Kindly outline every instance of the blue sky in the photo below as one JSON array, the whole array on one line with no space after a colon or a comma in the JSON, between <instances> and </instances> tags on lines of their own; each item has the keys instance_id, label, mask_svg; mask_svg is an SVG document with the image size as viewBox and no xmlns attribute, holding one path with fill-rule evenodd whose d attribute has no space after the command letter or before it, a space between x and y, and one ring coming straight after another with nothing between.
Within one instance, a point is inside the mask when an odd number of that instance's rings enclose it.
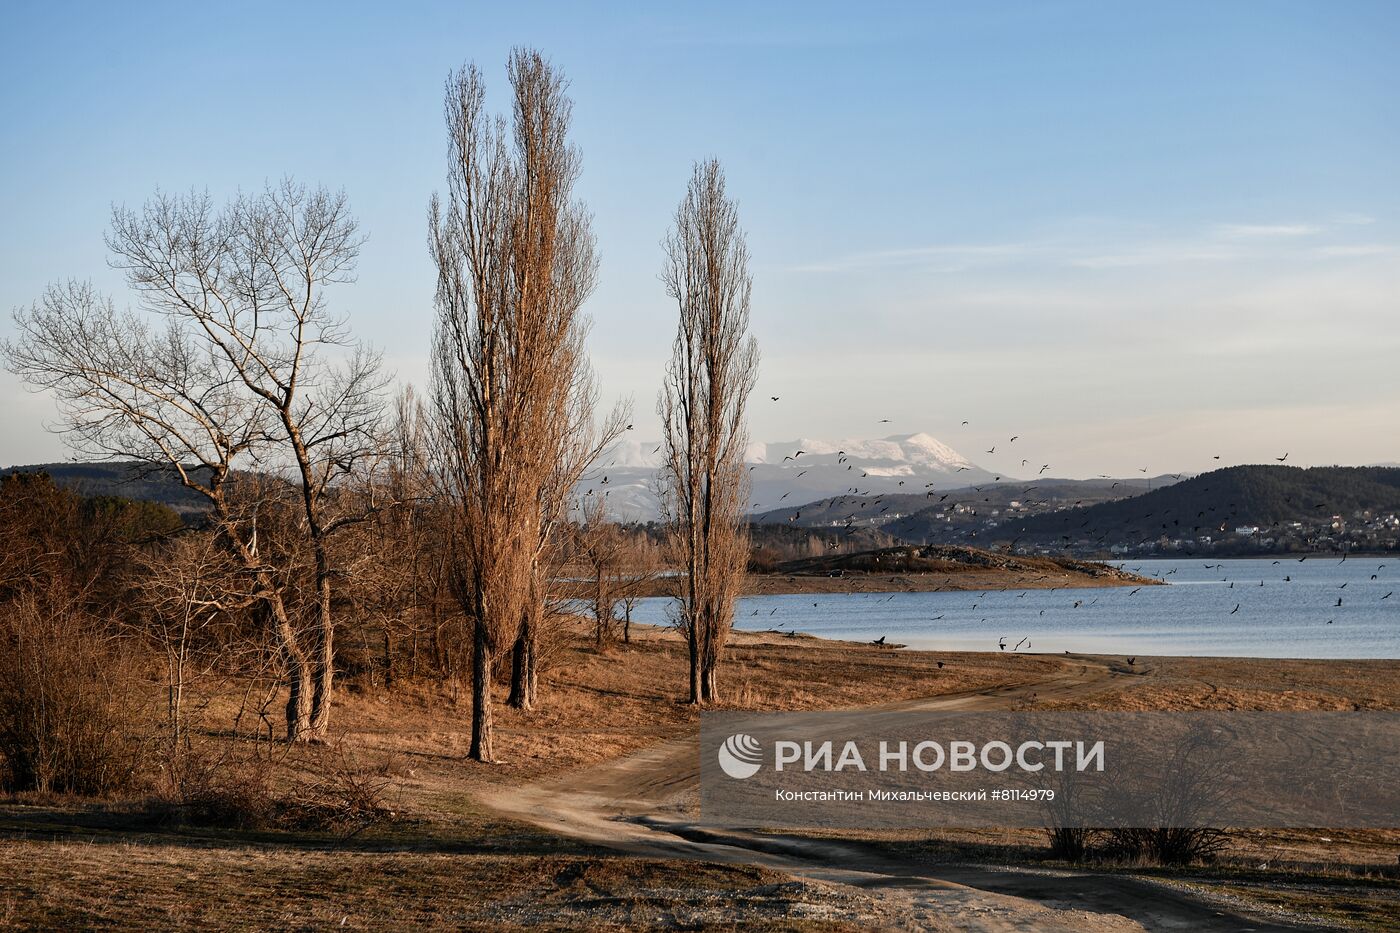
<instances>
[{"instance_id":1,"label":"blue sky","mask_svg":"<svg viewBox=\"0 0 1400 933\"><path fill-rule=\"evenodd\" d=\"M660 241L694 159L717 155L726 166L755 257L754 325L765 359L750 432L758 440L929 432L993 469L1016 470L980 453L1013 433L1058 475L1191 470L1282 455L1301 463L1400 461L1400 6L1392 3L1324 3L672 4L9 4L0 8L0 310L30 303L50 280L86 277L121 295L101 245L111 203L138 204L155 189L206 188L219 197L286 175L345 189L368 237L357 284L337 294L360 334L382 348L402 379L422 383L432 318L425 210L446 169L440 93L448 70L475 60L503 101L505 55L517 43L540 47L570 77L584 171L579 191L593 210L603 263L591 346L605 398L633 395L639 433L655 436L654 405L675 320L658 281ZM42 428L53 407L1 375L0 464L59 458L64 447Z\"/></svg>"}]
</instances>

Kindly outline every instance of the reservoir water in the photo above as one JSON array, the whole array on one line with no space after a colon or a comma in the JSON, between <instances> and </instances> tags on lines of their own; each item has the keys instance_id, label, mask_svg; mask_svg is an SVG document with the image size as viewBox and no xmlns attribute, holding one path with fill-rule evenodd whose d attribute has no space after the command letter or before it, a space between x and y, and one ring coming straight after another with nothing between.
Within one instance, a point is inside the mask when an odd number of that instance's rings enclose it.
<instances>
[{"instance_id":1,"label":"reservoir water","mask_svg":"<svg viewBox=\"0 0 1400 933\"><path fill-rule=\"evenodd\" d=\"M1059 653L1066 651L1111 654L1317 658L1400 658L1400 558L1311 555L1306 558L1143 560L1118 563L1130 571L1164 580L1167 586L1038 590L824 594L760 596L740 599L736 613L737 629L796 631L827 638L870 641L880 638L917 649L995 651L1004 639L1007 650ZM671 599L641 600L632 615L635 622L667 624Z\"/></svg>"}]
</instances>

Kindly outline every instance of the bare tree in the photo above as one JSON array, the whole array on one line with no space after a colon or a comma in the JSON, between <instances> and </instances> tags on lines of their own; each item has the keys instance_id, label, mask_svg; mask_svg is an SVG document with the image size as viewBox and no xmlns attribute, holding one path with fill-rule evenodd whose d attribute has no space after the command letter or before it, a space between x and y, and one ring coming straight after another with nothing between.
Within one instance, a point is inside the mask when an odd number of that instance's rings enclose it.
<instances>
[{"instance_id":1,"label":"bare tree","mask_svg":"<svg viewBox=\"0 0 1400 933\"><path fill-rule=\"evenodd\" d=\"M619 598L623 613L622 624L623 643L630 643L632 614L638 600L650 594L653 584L662 576L664 566L656 545L645 532L639 530L626 538L622 558L623 576L619 593Z\"/></svg>"},{"instance_id":2,"label":"bare tree","mask_svg":"<svg viewBox=\"0 0 1400 933\"><path fill-rule=\"evenodd\" d=\"M164 327L133 313L119 314L87 285L52 286L41 302L15 316L20 336L5 347L11 368L33 384L56 392L73 446L97 456L134 458L177 470L184 484L209 498L222 539L243 565L275 629L288 671L287 735L293 741L324 739L328 728L334 670L331 535L362 516L345 512L336 484L373 455L384 383L377 356L351 341L344 320L326 304L325 287L350 280L360 242L344 196L285 182L216 210L207 195L155 196L139 212L115 209L108 245L132 288ZM240 510L229 499L229 482L237 465L287 473L300 498L301 526L313 556L317 606L306 632L289 611L275 572L259 550L257 503Z\"/></svg>"},{"instance_id":3,"label":"bare tree","mask_svg":"<svg viewBox=\"0 0 1400 933\"><path fill-rule=\"evenodd\" d=\"M590 465L623 433L629 407L619 402L599 426L593 422L597 394L591 371L583 354L580 329L580 343L567 359L573 371L573 383L568 389L565 403L552 413L553 421L544 433L554 455L539 496L540 533L532 577L532 591L513 650L510 706L526 710L533 709L538 700L538 666L543 651L542 640L552 634L551 626L568 616L556 608L548 576L559 564L559 551L565 537L557 532L567 524L569 498Z\"/></svg>"},{"instance_id":4,"label":"bare tree","mask_svg":"<svg viewBox=\"0 0 1400 933\"><path fill-rule=\"evenodd\" d=\"M574 551L589 575L588 602L594 618L595 646L600 648L613 639L617 610L624 584L623 567L627 542L620 528L607 518L603 496L587 495L580 507L579 521L572 527Z\"/></svg>"},{"instance_id":5,"label":"bare tree","mask_svg":"<svg viewBox=\"0 0 1400 933\"><path fill-rule=\"evenodd\" d=\"M624 642L630 642L631 614L637 600L646 594L661 572L661 564L654 546L643 531L626 528L608 517L604 497L589 494L579 505L577 521L571 525L572 560L587 574L586 601L593 616L595 645L600 647L616 638L619 631ZM623 614L618 618L619 607Z\"/></svg>"},{"instance_id":6,"label":"bare tree","mask_svg":"<svg viewBox=\"0 0 1400 933\"><path fill-rule=\"evenodd\" d=\"M196 532L181 534L137 557L136 597L140 608L136 632L163 655L165 662L166 721L169 762L174 768L188 749L188 695L224 658L218 642L209 633L220 617L247 606L248 601L237 598L239 587L229 581L237 572L236 565L211 535Z\"/></svg>"},{"instance_id":7,"label":"bare tree","mask_svg":"<svg viewBox=\"0 0 1400 933\"><path fill-rule=\"evenodd\" d=\"M543 618L541 555L551 539L550 528L563 514L562 500L601 443L592 429L595 388L583 348L587 328L580 307L594 286L596 265L589 215L572 197L579 157L567 141L571 107L561 75L535 51L516 50L508 63L513 96L513 126L485 113L483 79L472 65L448 78L445 107L450 141L447 203L435 197L430 207L431 251L437 267L438 323L434 340L434 394L446 495L456 508L454 586L463 609L473 622L473 713L470 758L494 760L491 675L495 660ZM531 678L534 664L527 639L520 667Z\"/></svg>"},{"instance_id":8,"label":"bare tree","mask_svg":"<svg viewBox=\"0 0 1400 933\"><path fill-rule=\"evenodd\" d=\"M371 520L362 524L354 536L341 542L354 602L363 619L379 623L384 685L390 687L405 661L411 673L419 671L419 643L437 634L443 623L443 604L450 601L445 584L449 550L443 534L445 526L435 499L435 481L432 473L431 426L426 410L410 385L397 394L381 463L363 477L354 489L364 500L363 511L375 511ZM450 674L451 659L440 669ZM405 644L408 658L401 658Z\"/></svg>"},{"instance_id":9,"label":"bare tree","mask_svg":"<svg viewBox=\"0 0 1400 933\"><path fill-rule=\"evenodd\" d=\"M724 175L717 160L697 164L665 244L666 260L662 278L679 311L679 326L658 408L664 425L663 504L686 578L679 602L677 623L688 642L690 658L690 702L702 704L717 701L716 669L733 619L733 604L744 575L748 548L742 516L747 496L747 478L743 464L746 401L757 379L758 346L748 332L751 283L745 239L739 226L736 204L726 196Z\"/></svg>"},{"instance_id":10,"label":"bare tree","mask_svg":"<svg viewBox=\"0 0 1400 933\"><path fill-rule=\"evenodd\" d=\"M174 320L158 331L139 315L119 312L85 282L51 286L40 302L16 314L17 337L3 347L9 367L33 385L53 391L64 416L68 443L78 451L97 458L134 458L152 466L176 469L184 485L199 492L210 502L210 521L219 539L246 571L248 591L259 600L281 648L288 686L287 725L289 738L303 734L309 726L311 672L274 569L260 558L256 524L245 523L231 496L230 480L236 463L252 462L254 451L268 442L266 410L241 392L231 365L203 351L194 338Z\"/></svg>"}]
</instances>

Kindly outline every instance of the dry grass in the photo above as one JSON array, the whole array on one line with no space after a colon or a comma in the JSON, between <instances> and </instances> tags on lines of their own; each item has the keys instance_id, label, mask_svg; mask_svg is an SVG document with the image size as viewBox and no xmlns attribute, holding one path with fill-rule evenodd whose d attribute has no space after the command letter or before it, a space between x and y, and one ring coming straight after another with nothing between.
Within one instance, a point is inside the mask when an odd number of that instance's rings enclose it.
<instances>
[{"instance_id":1,"label":"dry grass","mask_svg":"<svg viewBox=\"0 0 1400 933\"><path fill-rule=\"evenodd\" d=\"M382 851L273 845L167 843L159 840L60 842L27 840L0 845L0 874L20 883L0 895L0 925L63 929L115 926L137 929L203 928L234 929L410 928L499 930L577 927L582 917L599 926L686 928L698 923L743 924L760 929L855 929L878 916L868 899L801 884L764 869L624 858L603 853L574 854L453 851ZM822 922L831 916L845 916L844 922Z\"/></svg>"},{"instance_id":2,"label":"dry grass","mask_svg":"<svg viewBox=\"0 0 1400 933\"><path fill-rule=\"evenodd\" d=\"M682 642L670 631L634 625L634 642L597 650L581 624L552 669L541 674L542 709L526 714L498 705L496 747L500 764L486 765L465 761L470 725L465 695L458 709L437 685L407 686L392 695L350 695L338 703L336 720L360 749L396 755L403 767L403 784L410 798L420 791L462 794L478 783L513 783L568 771L627 753L678 734L698 722L698 710L685 702L687 660ZM1044 678L1062 669L1065 662L1054 656L906 652L778 634L736 632L718 681L725 708L791 711L852 708Z\"/></svg>"},{"instance_id":3,"label":"dry grass","mask_svg":"<svg viewBox=\"0 0 1400 933\"><path fill-rule=\"evenodd\" d=\"M1075 709L1150 710L1307 710L1400 709L1400 662L1385 660L1324 661L1283 659L1165 658L1139 658L1130 667L1123 658L1108 659L1115 671L1129 675L1111 689L1072 705ZM1040 708L1071 708L1070 704L1047 704Z\"/></svg>"},{"instance_id":4,"label":"dry grass","mask_svg":"<svg viewBox=\"0 0 1400 933\"><path fill-rule=\"evenodd\" d=\"M891 922L877 901L843 890L801 884L760 869L627 858L487 815L475 802L474 790L496 784L529 781L617 756L685 731L698 717L684 699L686 659L674 633L638 627L635 643L597 651L582 625L542 677L543 709L531 714L498 708L498 766L466 761L470 711L436 684L403 684L392 693L346 690L337 699L337 723L358 760L392 779L387 798L398 818L348 839L336 833L159 829L134 808L46 800L0 807L0 925L266 928L425 926L494 929L518 927L756 925L760 928L851 927ZM732 706L779 710L846 708L1043 680L1086 662L1067 656L904 652L767 633L737 633L719 683ZM1123 674L1111 688L1072 703L1078 709L1346 709L1356 705L1395 708L1400 692L1400 662L1316 662L1138 658L1107 660ZM1268 831L1238 834L1212 874L1171 875L1172 883L1201 884L1239 898L1260 887L1334 917L1354 912L1363 925L1376 913L1362 902L1394 904L1395 892L1383 869L1400 857L1400 833ZM860 834L861 841L924 860L1045 863L1044 836L1034 830ZM212 726L227 723L223 703L209 708Z\"/></svg>"}]
</instances>

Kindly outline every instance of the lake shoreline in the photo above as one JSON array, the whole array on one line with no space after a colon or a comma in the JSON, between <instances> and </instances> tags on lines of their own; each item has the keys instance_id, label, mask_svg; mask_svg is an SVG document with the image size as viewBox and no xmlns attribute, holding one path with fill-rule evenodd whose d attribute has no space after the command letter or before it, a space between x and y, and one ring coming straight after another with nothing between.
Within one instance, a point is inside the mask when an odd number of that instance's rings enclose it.
<instances>
[{"instance_id":1,"label":"lake shoreline","mask_svg":"<svg viewBox=\"0 0 1400 933\"><path fill-rule=\"evenodd\" d=\"M1222 561L1133 561L1125 566L1143 576L1125 579L1006 574L1002 572L848 574L838 578L814 578L793 573L750 579L735 614L738 629L805 633L837 641L898 643L917 650L955 651L1022 650L1032 653L1217 658L1289 658L1301 660L1400 659L1400 561L1282 562L1237 559ZM672 612L667 599L647 599L632 606L633 622L664 623Z\"/></svg>"},{"instance_id":2,"label":"lake shoreline","mask_svg":"<svg viewBox=\"0 0 1400 933\"><path fill-rule=\"evenodd\" d=\"M850 573L840 576L801 574L748 574L742 596L864 593L1001 591L1108 588L1164 585L1163 581L1125 572L1099 575L1081 572L1065 572L1048 576L1038 573L997 570L961 570L954 572L927 572L883 574Z\"/></svg>"}]
</instances>

